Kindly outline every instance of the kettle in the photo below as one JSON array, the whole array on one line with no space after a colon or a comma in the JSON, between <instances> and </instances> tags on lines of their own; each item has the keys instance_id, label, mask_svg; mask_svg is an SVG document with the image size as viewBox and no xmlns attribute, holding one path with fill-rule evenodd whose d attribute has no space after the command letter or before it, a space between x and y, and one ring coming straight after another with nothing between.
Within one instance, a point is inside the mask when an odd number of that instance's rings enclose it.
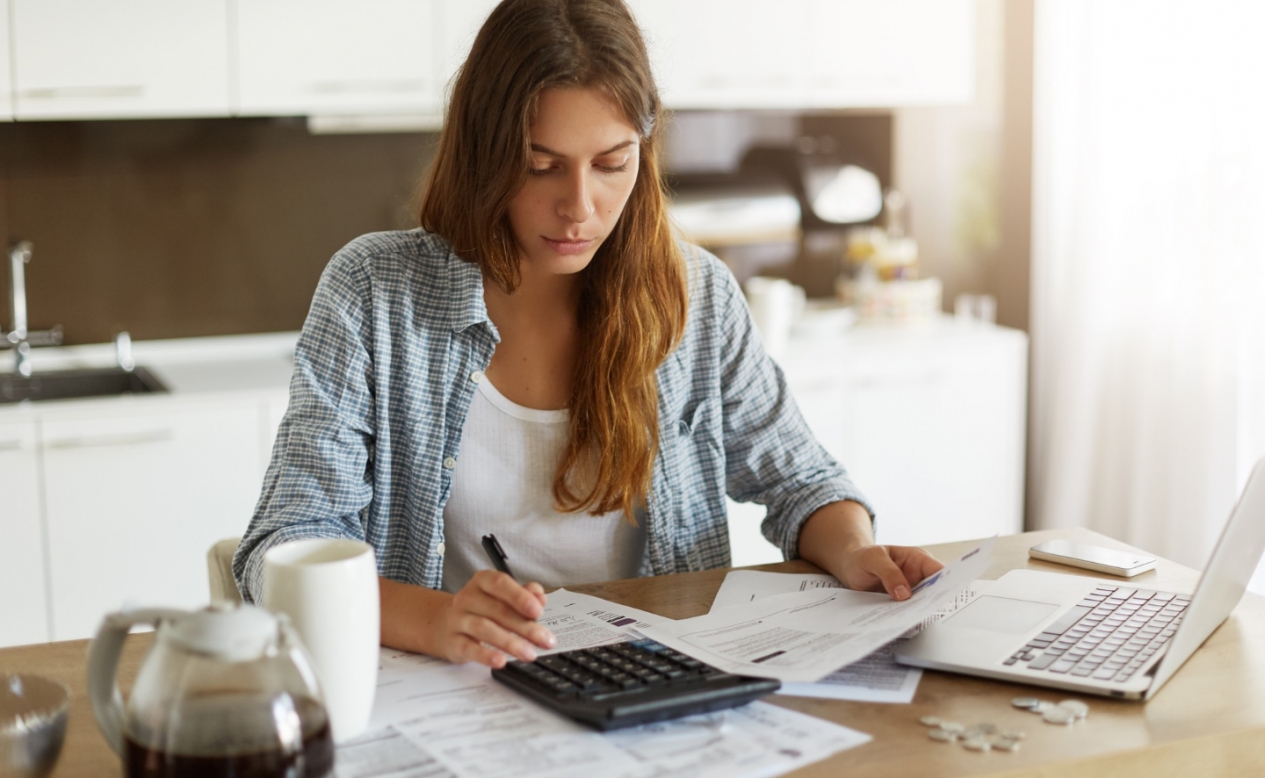
<instances>
[{"instance_id":1,"label":"kettle","mask_svg":"<svg viewBox=\"0 0 1265 778\"><path fill-rule=\"evenodd\" d=\"M282 776L289 778L316 778L332 774L335 754L329 721L307 651L284 615L275 615L254 605L218 603L199 611L148 609L117 612L105 617L89 649L88 690L98 725L109 745L122 757L127 778L198 775L211 777ZM125 707L115 679L121 649L132 626L154 625L157 636L141 667Z\"/></svg>"}]
</instances>

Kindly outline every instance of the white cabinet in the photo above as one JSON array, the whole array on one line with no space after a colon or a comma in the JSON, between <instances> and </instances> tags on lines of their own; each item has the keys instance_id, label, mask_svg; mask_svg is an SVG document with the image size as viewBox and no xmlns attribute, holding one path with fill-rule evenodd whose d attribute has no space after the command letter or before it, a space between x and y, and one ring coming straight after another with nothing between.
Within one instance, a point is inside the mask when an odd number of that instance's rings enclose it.
<instances>
[{"instance_id":1,"label":"white cabinet","mask_svg":"<svg viewBox=\"0 0 1265 778\"><path fill-rule=\"evenodd\" d=\"M0 607L0 646L44 642L49 639L47 603L45 593L45 556L41 524L36 425L34 418L21 417L0 421L0 591L4 592L3 603Z\"/></svg>"},{"instance_id":2,"label":"white cabinet","mask_svg":"<svg viewBox=\"0 0 1265 778\"><path fill-rule=\"evenodd\" d=\"M860 326L835 339L792 341L782 365L799 408L819 441L843 466L876 510L877 541L895 545L925 545L1022 531L1026 422L1027 339L1023 333L1001 327L959 324L950 318L922 326ZM778 561L781 555L757 533L763 507L731 504L730 523L735 565Z\"/></svg>"},{"instance_id":3,"label":"white cabinet","mask_svg":"<svg viewBox=\"0 0 1265 778\"><path fill-rule=\"evenodd\" d=\"M804 104L813 107L854 106L907 106L969 102L974 94L975 28L974 0L804 0Z\"/></svg>"},{"instance_id":4,"label":"white cabinet","mask_svg":"<svg viewBox=\"0 0 1265 778\"><path fill-rule=\"evenodd\" d=\"M442 109L442 83L438 74L438 36L436 0L234 0L238 95L235 112L244 115L379 114L438 114Z\"/></svg>"},{"instance_id":5,"label":"white cabinet","mask_svg":"<svg viewBox=\"0 0 1265 778\"><path fill-rule=\"evenodd\" d=\"M12 83L10 65L9 0L0 0L0 121L11 121L13 117L13 105L11 87Z\"/></svg>"},{"instance_id":6,"label":"white cabinet","mask_svg":"<svg viewBox=\"0 0 1265 778\"><path fill-rule=\"evenodd\" d=\"M227 0L11 0L12 54L15 116L23 119L168 117L229 115Z\"/></svg>"},{"instance_id":7,"label":"white cabinet","mask_svg":"<svg viewBox=\"0 0 1265 778\"><path fill-rule=\"evenodd\" d=\"M678 109L737 108L820 108L885 107L969 102L974 92L975 0L751 0L740 4L725 0L630 0L630 6L644 30L664 103Z\"/></svg>"},{"instance_id":8,"label":"white cabinet","mask_svg":"<svg viewBox=\"0 0 1265 778\"><path fill-rule=\"evenodd\" d=\"M259 402L246 400L205 401L141 398L121 400L107 411L102 406L42 413L43 458L51 588L52 640L90 637L103 615L130 603L190 608L204 605L209 597L205 560L206 550L217 540L244 532L260 486Z\"/></svg>"},{"instance_id":9,"label":"white cabinet","mask_svg":"<svg viewBox=\"0 0 1265 778\"><path fill-rule=\"evenodd\" d=\"M451 80L468 56L477 33L491 12L498 4L500 0L443 0L441 7L439 46L440 51L439 66L440 80L442 88L449 89Z\"/></svg>"}]
</instances>

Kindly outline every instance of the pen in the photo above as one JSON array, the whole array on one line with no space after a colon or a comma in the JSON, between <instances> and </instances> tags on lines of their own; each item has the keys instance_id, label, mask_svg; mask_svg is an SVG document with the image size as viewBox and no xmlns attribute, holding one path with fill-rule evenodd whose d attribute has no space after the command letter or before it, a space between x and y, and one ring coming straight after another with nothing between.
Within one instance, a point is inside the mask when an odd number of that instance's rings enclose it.
<instances>
[{"instance_id":1,"label":"pen","mask_svg":"<svg viewBox=\"0 0 1265 778\"><path fill-rule=\"evenodd\" d=\"M496 569L504 573L517 580L507 563L505 554L499 543L493 534L487 534L482 537L482 544L489 558Z\"/></svg>"}]
</instances>

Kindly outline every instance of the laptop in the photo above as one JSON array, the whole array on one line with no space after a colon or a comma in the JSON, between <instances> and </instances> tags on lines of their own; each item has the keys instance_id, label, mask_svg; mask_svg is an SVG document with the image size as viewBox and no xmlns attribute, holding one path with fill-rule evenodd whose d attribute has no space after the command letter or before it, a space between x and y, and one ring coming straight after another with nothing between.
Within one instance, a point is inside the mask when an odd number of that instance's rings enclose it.
<instances>
[{"instance_id":1,"label":"laptop","mask_svg":"<svg viewBox=\"0 0 1265 778\"><path fill-rule=\"evenodd\" d=\"M1256 464L1193 595L1148 588L1129 579L1107 580L1029 570L1014 570L992 583L972 602L895 649L897 661L908 665L1132 700L1149 700L1226 618L1241 599L1265 549L1265 459Z\"/></svg>"}]
</instances>

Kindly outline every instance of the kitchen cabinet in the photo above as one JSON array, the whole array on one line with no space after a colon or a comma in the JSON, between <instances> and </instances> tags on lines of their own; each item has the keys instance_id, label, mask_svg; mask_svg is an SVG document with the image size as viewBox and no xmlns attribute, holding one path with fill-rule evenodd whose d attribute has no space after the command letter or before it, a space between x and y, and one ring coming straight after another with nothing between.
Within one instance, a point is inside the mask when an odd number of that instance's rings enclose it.
<instances>
[{"instance_id":1,"label":"kitchen cabinet","mask_svg":"<svg viewBox=\"0 0 1265 778\"><path fill-rule=\"evenodd\" d=\"M229 82L227 0L10 0L14 105L16 119L97 119L145 117L226 116L229 112Z\"/></svg>"},{"instance_id":2,"label":"kitchen cabinet","mask_svg":"<svg viewBox=\"0 0 1265 778\"><path fill-rule=\"evenodd\" d=\"M645 33L665 106L678 109L766 108L775 109L874 107L963 103L973 99L975 0L752 0L739 6L725 0L630 0L630 5Z\"/></svg>"},{"instance_id":3,"label":"kitchen cabinet","mask_svg":"<svg viewBox=\"0 0 1265 778\"><path fill-rule=\"evenodd\" d=\"M49 639L47 602L45 594L45 559L41 520L36 424L33 418L20 414L18 418L0 420L0 591L4 592L3 604L0 608L0 646L45 642Z\"/></svg>"},{"instance_id":4,"label":"kitchen cabinet","mask_svg":"<svg viewBox=\"0 0 1265 778\"><path fill-rule=\"evenodd\" d=\"M804 104L811 107L917 105L970 102L974 92L975 17L973 0L804 0Z\"/></svg>"},{"instance_id":5,"label":"kitchen cabinet","mask_svg":"<svg viewBox=\"0 0 1265 778\"><path fill-rule=\"evenodd\" d=\"M10 63L9 0L0 0L0 121L11 121L13 117L12 85Z\"/></svg>"},{"instance_id":6,"label":"kitchen cabinet","mask_svg":"<svg viewBox=\"0 0 1265 778\"><path fill-rule=\"evenodd\" d=\"M238 91L235 113L249 115L392 114L439 114L442 110L443 83L438 74L438 0L231 0L233 9Z\"/></svg>"},{"instance_id":7,"label":"kitchen cabinet","mask_svg":"<svg viewBox=\"0 0 1265 778\"><path fill-rule=\"evenodd\" d=\"M441 85L447 90L452 78L468 56L477 33L493 9L499 4L499 0L442 0L440 26L443 33L439 36L440 56L440 71Z\"/></svg>"},{"instance_id":8,"label":"kitchen cabinet","mask_svg":"<svg viewBox=\"0 0 1265 778\"><path fill-rule=\"evenodd\" d=\"M1026 428L1027 337L1021 332L991 325L962 324L947 318L922 325L864 325L829 339L793 339L781 364L800 411L820 442L842 464L876 510L876 538L881 544L922 545L1022 532ZM757 532L763 506L730 504L731 545L736 566L780 560L780 553Z\"/></svg>"},{"instance_id":9,"label":"kitchen cabinet","mask_svg":"<svg viewBox=\"0 0 1265 778\"><path fill-rule=\"evenodd\" d=\"M42 449L49 559L53 641L90 637L103 615L129 603L190 608L206 604L209 594L204 558L207 550L216 540L243 533L260 488L259 402L247 399L183 399L173 398L128 398L41 413Z\"/></svg>"}]
</instances>

